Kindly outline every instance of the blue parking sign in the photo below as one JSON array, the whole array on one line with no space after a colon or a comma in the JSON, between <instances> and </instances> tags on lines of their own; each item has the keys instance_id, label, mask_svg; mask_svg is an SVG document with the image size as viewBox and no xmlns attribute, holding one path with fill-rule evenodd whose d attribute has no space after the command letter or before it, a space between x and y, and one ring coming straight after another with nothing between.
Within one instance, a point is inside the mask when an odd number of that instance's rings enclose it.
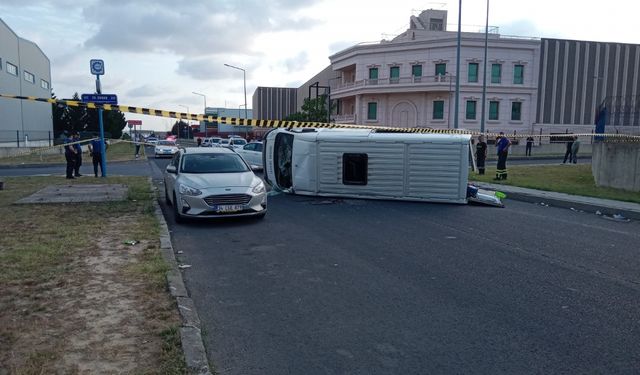
<instances>
[{"instance_id":1,"label":"blue parking sign","mask_svg":"<svg viewBox=\"0 0 640 375\"><path fill-rule=\"evenodd\" d=\"M100 59L92 59L91 58L90 63L91 74L98 75L104 75L104 61Z\"/></svg>"}]
</instances>

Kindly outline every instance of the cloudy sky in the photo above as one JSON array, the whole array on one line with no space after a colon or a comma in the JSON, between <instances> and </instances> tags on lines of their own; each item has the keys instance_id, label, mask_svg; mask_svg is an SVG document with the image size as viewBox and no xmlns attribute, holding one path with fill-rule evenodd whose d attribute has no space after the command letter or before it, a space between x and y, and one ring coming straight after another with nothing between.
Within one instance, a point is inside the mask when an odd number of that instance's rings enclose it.
<instances>
[{"instance_id":1,"label":"cloudy sky","mask_svg":"<svg viewBox=\"0 0 640 375\"><path fill-rule=\"evenodd\" d=\"M225 63L245 68L247 73L247 101L250 109L252 94L257 86L278 86L297 87L329 64L328 55L359 42L376 41L403 32L408 26L409 16L430 8L448 10L449 30L456 29L459 2L448 0L437 2L398 0L391 2L355 0L192 0L183 2L163 0L95 0L73 1L1 0L0 16L18 35L36 42L51 60L52 88L58 97L67 98L75 92L90 93L96 88L89 70L89 59L98 58L105 60L106 75L102 79L104 93L116 93L121 104L184 111L187 105L192 113L203 113L203 98L192 94L193 90L207 95L207 106L235 108L244 103L241 71L225 67ZM587 0L492 0L489 24L499 27L501 35L512 35L640 43L640 34L636 28L640 5L630 0L591 1ZM486 1L481 0L463 0L462 23L466 29L481 28L484 23ZM147 126L162 130L174 121L128 115L128 118L142 118Z\"/></svg>"}]
</instances>

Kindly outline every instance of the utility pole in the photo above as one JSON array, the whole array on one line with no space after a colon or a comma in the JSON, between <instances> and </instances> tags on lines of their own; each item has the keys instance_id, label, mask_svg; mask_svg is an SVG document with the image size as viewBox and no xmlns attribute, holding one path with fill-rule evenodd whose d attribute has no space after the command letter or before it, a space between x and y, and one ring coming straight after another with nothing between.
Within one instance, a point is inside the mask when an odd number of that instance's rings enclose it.
<instances>
[{"instance_id":1,"label":"utility pole","mask_svg":"<svg viewBox=\"0 0 640 375\"><path fill-rule=\"evenodd\" d=\"M459 124L459 100L460 78L460 61L461 39L461 10L462 0L459 0L458 28L457 39L457 47L456 70L456 88L455 97L454 128L458 130Z\"/></svg>"},{"instance_id":2,"label":"utility pole","mask_svg":"<svg viewBox=\"0 0 640 375\"><path fill-rule=\"evenodd\" d=\"M486 82L488 46L488 29L489 7L489 0L487 0L486 13L485 35L484 56L483 65L484 63L483 74L483 89L482 94L481 127L480 132L483 133L485 132L485 117L486 95Z\"/></svg>"}]
</instances>

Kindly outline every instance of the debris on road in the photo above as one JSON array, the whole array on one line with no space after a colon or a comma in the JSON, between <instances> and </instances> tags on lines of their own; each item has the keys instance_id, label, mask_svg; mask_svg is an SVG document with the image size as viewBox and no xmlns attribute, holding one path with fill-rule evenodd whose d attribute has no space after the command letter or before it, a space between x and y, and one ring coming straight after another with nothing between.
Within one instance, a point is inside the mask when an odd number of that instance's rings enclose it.
<instances>
[{"instance_id":1,"label":"debris on road","mask_svg":"<svg viewBox=\"0 0 640 375\"><path fill-rule=\"evenodd\" d=\"M132 246L138 243L138 241L132 240L127 240L123 242L126 245Z\"/></svg>"},{"instance_id":2,"label":"debris on road","mask_svg":"<svg viewBox=\"0 0 640 375\"><path fill-rule=\"evenodd\" d=\"M185 269L190 268L193 266L186 264L182 264L184 265L178 265L179 270L180 269Z\"/></svg>"}]
</instances>

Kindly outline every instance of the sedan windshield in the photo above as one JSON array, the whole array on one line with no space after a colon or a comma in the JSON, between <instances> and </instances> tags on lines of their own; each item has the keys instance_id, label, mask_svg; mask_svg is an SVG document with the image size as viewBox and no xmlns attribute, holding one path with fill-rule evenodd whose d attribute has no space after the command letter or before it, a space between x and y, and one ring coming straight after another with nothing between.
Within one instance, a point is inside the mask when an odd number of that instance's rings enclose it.
<instances>
[{"instance_id":1,"label":"sedan windshield","mask_svg":"<svg viewBox=\"0 0 640 375\"><path fill-rule=\"evenodd\" d=\"M250 170L238 154L220 154L212 153L210 154L188 154L183 157L182 169L181 172L186 173L230 173L245 172Z\"/></svg>"},{"instance_id":2,"label":"sedan windshield","mask_svg":"<svg viewBox=\"0 0 640 375\"><path fill-rule=\"evenodd\" d=\"M176 145L175 142L171 141L160 141L159 140L158 145L165 146L174 146Z\"/></svg>"}]
</instances>

